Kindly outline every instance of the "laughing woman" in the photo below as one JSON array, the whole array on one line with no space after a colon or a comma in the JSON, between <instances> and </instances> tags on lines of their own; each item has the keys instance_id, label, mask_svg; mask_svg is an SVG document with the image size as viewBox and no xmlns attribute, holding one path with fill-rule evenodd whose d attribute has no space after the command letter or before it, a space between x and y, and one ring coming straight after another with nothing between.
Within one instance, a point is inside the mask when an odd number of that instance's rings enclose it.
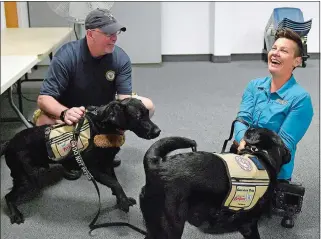
<instances>
[{"instance_id":1,"label":"laughing woman","mask_svg":"<svg viewBox=\"0 0 321 239\"><path fill-rule=\"evenodd\" d=\"M268 68L271 76L253 80L249 82L244 92L237 117L241 118L245 121L252 127L258 127L267 128L278 133L290 151L292 156L290 162L282 167L277 179L291 180L294 166L294 159L296 151L296 146L305 134L311 123L313 115L313 109L310 94L298 84L292 73L294 69L301 64L303 50L302 41L299 35L290 29L281 29L276 33L274 44L268 55ZM238 147L247 128L245 124L238 122L235 125L234 136L235 134L234 148Z\"/></svg>"}]
</instances>

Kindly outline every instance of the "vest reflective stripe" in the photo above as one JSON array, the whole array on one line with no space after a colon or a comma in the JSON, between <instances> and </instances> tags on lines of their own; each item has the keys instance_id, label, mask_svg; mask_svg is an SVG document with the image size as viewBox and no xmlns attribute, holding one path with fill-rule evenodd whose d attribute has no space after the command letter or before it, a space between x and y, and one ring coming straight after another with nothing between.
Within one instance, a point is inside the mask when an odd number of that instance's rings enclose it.
<instances>
[{"instance_id":1,"label":"vest reflective stripe","mask_svg":"<svg viewBox=\"0 0 321 239\"><path fill-rule=\"evenodd\" d=\"M46 133L46 142L48 154L49 158L54 161L59 161L67 157L71 152L71 148L70 141L73 135L74 126L72 126L61 124L52 126L49 130L51 131ZM80 152L81 152L88 148L90 141L91 136L90 125L86 117L84 123L81 128L80 133L78 140L78 148Z\"/></svg>"},{"instance_id":2,"label":"vest reflective stripe","mask_svg":"<svg viewBox=\"0 0 321 239\"><path fill-rule=\"evenodd\" d=\"M265 193L269 185L270 181L268 174L266 170L259 169L254 162L250 159L251 155L222 154L213 153L222 159L225 164L228 174L230 182L230 188L229 193L223 203L223 205L231 210L236 211L241 210L248 210L254 207L259 200Z\"/></svg>"}]
</instances>

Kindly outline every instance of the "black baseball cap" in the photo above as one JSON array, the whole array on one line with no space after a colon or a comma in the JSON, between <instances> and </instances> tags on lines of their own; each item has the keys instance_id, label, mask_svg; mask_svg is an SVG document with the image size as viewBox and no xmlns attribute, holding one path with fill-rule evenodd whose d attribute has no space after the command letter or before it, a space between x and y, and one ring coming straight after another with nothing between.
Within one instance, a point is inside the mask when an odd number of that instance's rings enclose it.
<instances>
[{"instance_id":1,"label":"black baseball cap","mask_svg":"<svg viewBox=\"0 0 321 239\"><path fill-rule=\"evenodd\" d=\"M122 31L126 31L126 27L125 27L118 23L118 22L114 17L110 11L106 9L95 9L88 14L85 20L85 29L94 29L98 28L99 29L103 32L107 34L113 34L120 30Z\"/></svg>"}]
</instances>

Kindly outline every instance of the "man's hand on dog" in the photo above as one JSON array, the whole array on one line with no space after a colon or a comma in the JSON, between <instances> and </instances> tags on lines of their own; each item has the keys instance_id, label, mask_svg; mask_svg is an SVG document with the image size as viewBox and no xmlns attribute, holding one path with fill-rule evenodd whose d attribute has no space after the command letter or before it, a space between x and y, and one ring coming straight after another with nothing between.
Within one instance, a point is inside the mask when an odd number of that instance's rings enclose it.
<instances>
[{"instance_id":1,"label":"man's hand on dog","mask_svg":"<svg viewBox=\"0 0 321 239\"><path fill-rule=\"evenodd\" d=\"M74 123L78 123L79 119L83 116L84 116L85 112L85 107L81 106L82 107L74 107L67 110L64 117L64 121L69 125L73 125Z\"/></svg>"}]
</instances>

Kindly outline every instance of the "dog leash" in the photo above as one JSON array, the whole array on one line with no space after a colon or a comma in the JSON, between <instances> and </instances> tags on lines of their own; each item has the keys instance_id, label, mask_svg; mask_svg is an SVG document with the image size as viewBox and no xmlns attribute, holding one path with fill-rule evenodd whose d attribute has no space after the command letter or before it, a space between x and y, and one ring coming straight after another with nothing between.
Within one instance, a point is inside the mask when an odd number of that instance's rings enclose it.
<instances>
[{"instance_id":1,"label":"dog leash","mask_svg":"<svg viewBox=\"0 0 321 239\"><path fill-rule=\"evenodd\" d=\"M73 134L72 138L70 142L71 144L71 148L74 155L75 159L78 164L89 181L92 181L95 187L98 194L99 202L99 207L96 215L92 221L89 225L89 226L91 229L97 220L100 213L101 207L101 203L100 192L96 181L89 171L84 162L79 151L77 144L80 133L81 128L83 125L85 118L86 117L82 117L78 123L76 127L74 127Z\"/></svg>"},{"instance_id":2,"label":"dog leash","mask_svg":"<svg viewBox=\"0 0 321 239\"><path fill-rule=\"evenodd\" d=\"M242 119L242 118L239 117L235 119L232 123L230 134L229 138L225 140L222 148L221 153L224 153L228 142L229 141L232 139L234 131L235 123L238 122L242 123L248 127L249 129L250 125L247 122Z\"/></svg>"},{"instance_id":3,"label":"dog leash","mask_svg":"<svg viewBox=\"0 0 321 239\"><path fill-rule=\"evenodd\" d=\"M73 136L70 143L71 143L71 147L75 158L77 162L88 179L88 180L92 181L97 191L97 192L99 199L99 207L96 215L92 221L89 225L90 230L89 233L91 236L92 231L98 228L113 226L127 226L140 233L146 236L147 234L148 233L141 229L126 222L118 222L104 223L95 225L96 222L99 216L101 209L101 201L100 192L96 181L89 171L84 162L79 151L77 144L78 138L80 134L80 130L84 122L85 118L83 118L85 117L81 118L76 127L74 127L73 134Z\"/></svg>"}]
</instances>

